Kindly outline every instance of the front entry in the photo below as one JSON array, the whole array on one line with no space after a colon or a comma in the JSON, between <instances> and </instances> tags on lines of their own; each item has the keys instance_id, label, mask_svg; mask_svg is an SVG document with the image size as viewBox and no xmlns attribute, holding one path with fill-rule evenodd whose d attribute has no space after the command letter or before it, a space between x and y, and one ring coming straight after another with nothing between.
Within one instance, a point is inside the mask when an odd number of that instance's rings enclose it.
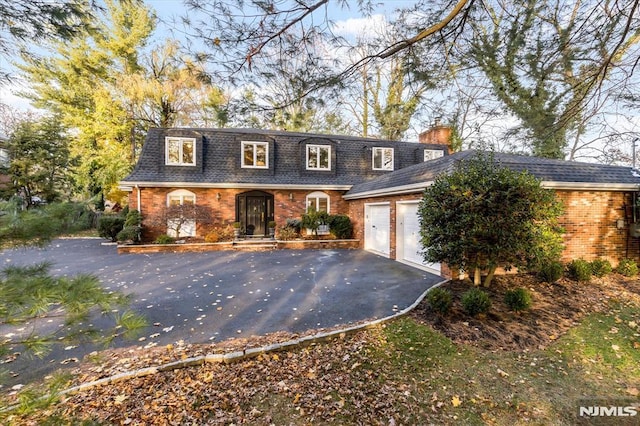
<instances>
[{"instance_id":1,"label":"front entry","mask_svg":"<svg viewBox=\"0 0 640 426\"><path fill-rule=\"evenodd\" d=\"M237 221L241 223L241 228L247 236L266 236L268 231L268 223L274 219L274 198L272 194L260 191L251 191L237 195L236 204L236 213Z\"/></svg>"}]
</instances>

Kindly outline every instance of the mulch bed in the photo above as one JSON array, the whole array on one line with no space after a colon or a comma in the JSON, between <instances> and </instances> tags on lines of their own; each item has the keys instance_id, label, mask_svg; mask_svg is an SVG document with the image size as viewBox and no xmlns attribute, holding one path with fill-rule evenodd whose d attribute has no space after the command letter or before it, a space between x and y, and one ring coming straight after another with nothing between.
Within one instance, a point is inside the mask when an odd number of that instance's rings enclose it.
<instances>
[{"instance_id":1,"label":"mulch bed","mask_svg":"<svg viewBox=\"0 0 640 426\"><path fill-rule=\"evenodd\" d=\"M630 302L640 302L640 281L615 274L599 279L595 278L590 282L577 282L563 278L555 283L543 283L531 274L497 276L489 288L481 288L490 295L492 305L489 314L471 318L463 312L460 301L461 295L473 286L470 281L451 281L441 286L453 292L454 300L451 312L445 317L437 315L424 300L411 314L417 320L428 323L455 342L474 346L493 351L498 350L524 350L543 349L573 326L577 325L585 315L606 309L609 301ZM520 313L511 312L503 301L506 290L523 287L529 290L533 297L533 305L531 309Z\"/></svg>"}]
</instances>

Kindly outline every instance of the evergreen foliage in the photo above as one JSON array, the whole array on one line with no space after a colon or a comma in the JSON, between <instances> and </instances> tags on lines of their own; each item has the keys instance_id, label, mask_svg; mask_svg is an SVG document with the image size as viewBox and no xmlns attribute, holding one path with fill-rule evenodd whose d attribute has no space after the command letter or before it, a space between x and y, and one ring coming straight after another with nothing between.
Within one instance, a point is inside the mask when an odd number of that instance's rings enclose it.
<instances>
[{"instance_id":1,"label":"evergreen foliage","mask_svg":"<svg viewBox=\"0 0 640 426\"><path fill-rule=\"evenodd\" d=\"M491 301L488 294L477 287L472 287L464 293L461 298L461 303L464 311L471 316L475 316L479 314L488 312L491 306Z\"/></svg>"},{"instance_id":2,"label":"evergreen foliage","mask_svg":"<svg viewBox=\"0 0 640 426\"><path fill-rule=\"evenodd\" d=\"M451 174L439 176L425 192L419 208L422 244L425 248L424 257L427 262L443 262L474 274L474 283L480 284L480 271L488 271L483 285L489 286L497 267L537 268L543 263L558 259L562 250L561 229L556 221L563 210L553 192L542 188L539 180L525 172L516 172L500 165L492 157L478 154L461 162Z\"/></svg>"},{"instance_id":3,"label":"evergreen foliage","mask_svg":"<svg viewBox=\"0 0 640 426\"><path fill-rule=\"evenodd\" d=\"M505 293L504 300L509 309L516 312L520 312L526 310L530 308L532 304L532 296L530 292L524 288L520 287L518 288L509 290Z\"/></svg>"}]
</instances>

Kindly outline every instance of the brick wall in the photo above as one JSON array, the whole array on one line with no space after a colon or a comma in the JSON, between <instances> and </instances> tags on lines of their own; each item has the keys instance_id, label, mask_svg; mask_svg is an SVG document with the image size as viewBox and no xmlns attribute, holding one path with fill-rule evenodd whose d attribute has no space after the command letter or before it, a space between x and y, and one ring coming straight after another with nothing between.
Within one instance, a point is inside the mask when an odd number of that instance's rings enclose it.
<instances>
[{"instance_id":1,"label":"brick wall","mask_svg":"<svg viewBox=\"0 0 640 426\"><path fill-rule=\"evenodd\" d=\"M563 202L565 210L559 221L566 231L564 238L565 249L561 260L566 261L582 257L586 260L592 260L598 257L608 259L615 266L621 258L630 257L640 261L640 239L628 237L629 225L632 221L631 214L632 197L631 193L607 191L568 191L560 190L556 192L559 200ZM390 258L396 259L396 202L420 199L421 194L412 194L403 196L381 197L363 199L350 201L349 214L354 224L354 238L360 239L360 247L364 249L364 205L368 203L390 202ZM621 218L625 219L626 226L622 229L617 229L617 220ZM443 264L443 276L450 276L451 271Z\"/></svg>"},{"instance_id":2,"label":"brick wall","mask_svg":"<svg viewBox=\"0 0 640 426\"><path fill-rule=\"evenodd\" d=\"M196 231L198 236L204 236L207 227L229 225L236 221L236 195L247 192L247 189L186 188L139 188L142 208L143 221L146 217L143 239L147 241L152 241L160 235L166 233L166 227L155 227L150 224L148 218L158 214L166 205L168 193L180 189L187 189L196 195L196 204L210 207L213 217L212 225L202 226L198 225ZM316 191L288 190L268 190L264 192L274 195L274 218L278 227L284 225L289 218L300 219L305 210L306 204L306 195ZM344 191L322 191L330 197L330 214L349 214L348 204L342 197ZM140 210L137 204L138 195L135 187L129 196L129 207Z\"/></svg>"},{"instance_id":3,"label":"brick wall","mask_svg":"<svg viewBox=\"0 0 640 426\"><path fill-rule=\"evenodd\" d=\"M565 212L561 218L560 223L565 229L564 241L565 249L563 256L564 261L582 257L586 260L592 260L596 258L604 258L609 260L615 265L621 259L627 257L638 259L639 253L639 239L628 237L629 226L632 220L631 213L632 197L631 193L604 191L572 191L558 190L557 195L565 207ZM617 228L617 219L625 219L625 225L622 230Z\"/></svg>"}]
</instances>

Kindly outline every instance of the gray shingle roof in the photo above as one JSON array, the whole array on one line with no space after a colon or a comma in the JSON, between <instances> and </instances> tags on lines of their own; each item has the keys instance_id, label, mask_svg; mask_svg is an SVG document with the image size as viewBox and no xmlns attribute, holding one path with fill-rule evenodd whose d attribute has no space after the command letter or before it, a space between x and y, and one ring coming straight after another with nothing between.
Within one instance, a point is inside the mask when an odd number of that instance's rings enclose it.
<instances>
[{"instance_id":1,"label":"gray shingle roof","mask_svg":"<svg viewBox=\"0 0 640 426\"><path fill-rule=\"evenodd\" d=\"M613 188L626 187L630 189L634 186L640 190L640 175L630 167L615 166L557 160L501 153L493 153L494 160L504 166L517 171L527 171L542 181L548 187L598 187L604 189L609 186ZM389 193L395 191L415 191L425 187L439 175L443 173L449 173L455 169L456 164L477 155L478 151L470 150L411 166L372 180L355 185L346 195L347 198L356 198L366 195L374 195L378 193Z\"/></svg>"},{"instance_id":2,"label":"gray shingle roof","mask_svg":"<svg viewBox=\"0 0 640 426\"><path fill-rule=\"evenodd\" d=\"M122 184L150 183L163 184L177 183L214 185L222 184L289 185L314 185L339 186L347 189L355 184L382 176L392 172L372 170L372 148L377 147L394 147L394 169L404 168L423 161L425 149L442 149L446 152L446 146L342 136L299 133L250 129L194 129L150 129L137 164L131 174L123 180ZM196 137L196 166L165 166L165 136ZM269 143L269 169L250 169L241 167L241 141L263 141ZM308 144L327 144L333 147L332 171L314 171L306 170L304 146Z\"/></svg>"}]
</instances>

